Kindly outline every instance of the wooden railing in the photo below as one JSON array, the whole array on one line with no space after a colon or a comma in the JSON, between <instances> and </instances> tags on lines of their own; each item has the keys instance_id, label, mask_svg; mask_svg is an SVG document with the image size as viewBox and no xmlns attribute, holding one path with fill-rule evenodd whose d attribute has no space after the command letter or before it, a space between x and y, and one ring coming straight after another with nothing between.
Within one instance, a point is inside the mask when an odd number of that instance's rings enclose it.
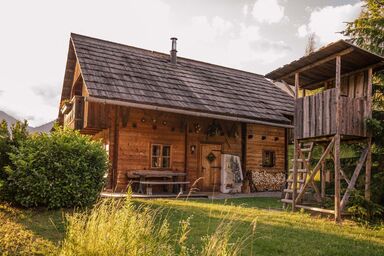
<instances>
[{"instance_id":1,"label":"wooden railing","mask_svg":"<svg viewBox=\"0 0 384 256\"><path fill-rule=\"evenodd\" d=\"M336 89L330 89L314 95L296 99L295 105L296 131L296 135L298 139L309 138L332 135L336 134ZM367 102L365 98L353 98L341 96L340 107L341 105L341 113L340 134L345 135L366 137L367 133L366 129L365 120L368 115L367 108Z\"/></svg>"},{"instance_id":2,"label":"wooden railing","mask_svg":"<svg viewBox=\"0 0 384 256\"><path fill-rule=\"evenodd\" d=\"M85 103L84 98L83 96L74 96L71 101L70 103L72 104L72 108L68 113L64 115L64 126L73 129L79 129L77 130L83 129L84 125L84 107Z\"/></svg>"}]
</instances>

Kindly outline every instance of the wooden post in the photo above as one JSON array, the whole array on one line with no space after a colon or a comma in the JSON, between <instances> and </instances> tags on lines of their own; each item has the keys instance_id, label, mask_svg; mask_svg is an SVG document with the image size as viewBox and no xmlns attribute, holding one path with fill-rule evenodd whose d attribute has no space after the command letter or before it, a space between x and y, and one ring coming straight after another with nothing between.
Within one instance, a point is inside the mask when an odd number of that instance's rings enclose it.
<instances>
[{"instance_id":1,"label":"wooden post","mask_svg":"<svg viewBox=\"0 0 384 256\"><path fill-rule=\"evenodd\" d=\"M298 146L299 146L297 130L297 110L295 105L294 128L295 126L294 135L294 154L293 171L292 196L292 211L295 211L296 206L297 188L297 173L298 165L297 167L298 151ZM299 73L296 73L295 76L295 104L296 106L296 101L298 97L299 85L300 84L299 77Z\"/></svg>"},{"instance_id":2,"label":"wooden post","mask_svg":"<svg viewBox=\"0 0 384 256\"><path fill-rule=\"evenodd\" d=\"M335 81L336 95L336 130L334 150L334 162L335 178L334 183L335 181L335 198L334 196L335 202L334 201L335 208L335 222L341 222L340 201L340 138L341 114L340 97L341 75L341 57L337 55L336 60L336 77Z\"/></svg>"},{"instance_id":3,"label":"wooden post","mask_svg":"<svg viewBox=\"0 0 384 256\"><path fill-rule=\"evenodd\" d=\"M326 187L326 174L325 165L325 161L324 159L321 163L321 199L324 201L325 200L326 192L325 193ZM323 145L323 152L325 151L325 147Z\"/></svg>"},{"instance_id":4,"label":"wooden post","mask_svg":"<svg viewBox=\"0 0 384 256\"><path fill-rule=\"evenodd\" d=\"M371 168L372 164L371 155L372 134L368 133L367 145L368 147L368 152L366 160L365 182L365 199L370 201L371 197L371 191L370 187L371 181ZM368 75L367 96L367 104L368 118L372 118L372 77L373 73L371 67L368 71Z\"/></svg>"}]
</instances>

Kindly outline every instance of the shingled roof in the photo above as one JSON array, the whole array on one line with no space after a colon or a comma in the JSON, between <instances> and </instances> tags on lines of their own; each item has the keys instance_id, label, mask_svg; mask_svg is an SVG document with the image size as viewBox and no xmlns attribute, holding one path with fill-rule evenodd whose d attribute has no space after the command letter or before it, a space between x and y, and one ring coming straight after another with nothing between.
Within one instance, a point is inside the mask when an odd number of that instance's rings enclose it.
<instances>
[{"instance_id":1,"label":"shingled roof","mask_svg":"<svg viewBox=\"0 0 384 256\"><path fill-rule=\"evenodd\" d=\"M81 71L89 96L97 98L173 108L199 112L245 118L257 121L266 121L278 124L288 124L289 120L285 115L293 115L293 98L273 84L261 75L219 66L179 57L177 59L177 64L171 64L169 55L75 34L71 34L70 51L73 50L80 65ZM62 100L70 97L70 85L66 76L63 87ZM67 69L73 64L69 53Z\"/></svg>"}]
</instances>

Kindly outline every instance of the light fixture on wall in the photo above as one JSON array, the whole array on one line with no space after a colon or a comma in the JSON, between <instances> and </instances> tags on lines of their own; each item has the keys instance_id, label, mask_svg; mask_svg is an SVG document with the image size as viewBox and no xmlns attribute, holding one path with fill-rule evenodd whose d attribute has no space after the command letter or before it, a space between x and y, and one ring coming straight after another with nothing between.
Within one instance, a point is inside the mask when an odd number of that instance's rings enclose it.
<instances>
[{"instance_id":1,"label":"light fixture on wall","mask_svg":"<svg viewBox=\"0 0 384 256\"><path fill-rule=\"evenodd\" d=\"M146 121L146 120L143 116L141 119L142 124L143 123L147 122Z\"/></svg>"},{"instance_id":2,"label":"light fixture on wall","mask_svg":"<svg viewBox=\"0 0 384 256\"><path fill-rule=\"evenodd\" d=\"M190 149L191 154L194 154L196 150L196 146L194 145L192 145L191 144Z\"/></svg>"}]
</instances>

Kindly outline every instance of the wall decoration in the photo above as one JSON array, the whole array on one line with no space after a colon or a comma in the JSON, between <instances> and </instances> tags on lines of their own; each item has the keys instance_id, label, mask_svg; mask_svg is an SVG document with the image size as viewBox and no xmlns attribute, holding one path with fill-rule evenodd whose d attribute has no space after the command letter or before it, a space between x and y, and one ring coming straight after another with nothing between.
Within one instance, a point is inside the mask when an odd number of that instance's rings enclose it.
<instances>
[{"instance_id":1,"label":"wall decoration","mask_svg":"<svg viewBox=\"0 0 384 256\"><path fill-rule=\"evenodd\" d=\"M266 138L266 136L264 135L260 138L263 140L267 139Z\"/></svg>"},{"instance_id":2,"label":"wall decoration","mask_svg":"<svg viewBox=\"0 0 384 256\"><path fill-rule=\"evenodd\" d=\"M194 132L197 134L199 134L201 130L201 127L199 123L194 123Z\"/></svg>"},{"instance_id":3,"label":"wall decoration","mask_svg":"<svg viewBox=\"0 0 384 256\"><path fill-rule=\"evenodd\" d=\"M214 152L210 152L207 156L208 157L206 157L209 162L212 163L216 158L216 156L212 153Z\"/></svg>"},{"instance_id":4,"label":"wall decoration","mask_svg":"<svg viewBox=\"0 0 384 256\"><path fill-rule=\"evenodd\" d=\"M157 129L157 125L153 124L152 127L152 129L156 130Z\"/></svg>"},{"instance_id":5,"label":"wall decoration","mask_svg":"<svg viewBox=\"0 0 384 256\"><path fill-rule=\"evenodd\" d=\"M275 137L274 140L277 141L279 140L279 137Z\"/></svg>"},{"instance_id":6,"label":"wall decoration","mask_svg":"<svg viewBox=\"0 0 384 256\"><path fill-rule=\"evenodd\" d=\"M135 128L137 128L137 123L133 122L135 123L132 123L132 127Z\"/></svg>"},{"instance_id":7,"label":"wall decoration","mask_svg":"<svg viewBox=\"0 0 384 256\"><path fill-rule=\"evenodd\" d=\"M223 134L223 132L221 126L215 121L213 121L209 126L207 130L207 131L208 136L219 136Z\"/></svg>"},{"instance_id":8,"label":"wall decoration","mask_svg":"<svg viewBox=\"0 0 384 256\"><path fill-rule=\"evenodd\" d=\"M238 138L240 135L238 127L238 125L234 124L233 124L231 128L229 133L229 137Z\"/></svg>"},{"instance_id":9,"label":"wall decoration","mask_svg":"<svg viewBox=\"0 0 384 256\"><path fill-rule=\"evenodd\" d=\"M191 144L190 149L191 154L194 154L196 150L196 145L192 145Z\"/></svg>"},{"instance_id":10,"label":"wall decoration","mask_svg":"<svg viewBox=\"0 0 384 256\"><path fill-rule=\"evenodd\" d=\"M240 159L240 157L235 155L228 154L224 154L222 155L221 164L222 168L221 173L221 185L220 189L222 193L240 193L241 191L243 181L243 177Z\"/></svg>"}]
</instances>

